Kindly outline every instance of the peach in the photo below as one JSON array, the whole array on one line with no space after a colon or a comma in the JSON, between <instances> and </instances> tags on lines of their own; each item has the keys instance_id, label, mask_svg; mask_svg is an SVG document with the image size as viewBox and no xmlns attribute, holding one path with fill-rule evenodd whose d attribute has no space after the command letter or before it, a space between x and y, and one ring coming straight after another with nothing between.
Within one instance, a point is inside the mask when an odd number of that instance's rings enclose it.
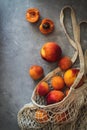
<instances>
[{"instance_id":1,"label":"peach","mask_svg":"<svg viewBox=\"0 0 87 130\"><path fill-rule=\"evenodd\" d=\"M47 105L59 102L60 101L64 98L64 93L61 91L55 90L53 90L49 92L46 98L47 104Z\"/></svg>"},{"instance_id":2,"label":"peach","mask_svg":"<svg viewBox=\"0 0 87 130\"><path fill-rule=\"evenodd\" d=\"M59 60L62 54L62 52L61 48L57 43L53 42L49 42L45 43L42 47L40 51L41 57L45 60L49 62L55 62Z\"/></svg>"},{"instance_id":3,"label":"peach","mask_svg":"<svg viewBox=\"0 0 87 130\"><path fill-rule=\"evenodd\" d=\"M70 58L71 57L65 56L61 58L58 64L59 66L62 70L66 70L70 68L72 66L72 62Z\"/></svg>"},{"instance_id":4,"label":"peach","mask_svg":"<svg viewBox=\"0 0 87 130\"><path fill-rule=\"evenodd\" d=\"M57 90L59 90L63 88L64 88L65 85L64 80L61 76L54 76L53 78L52 76L51 83L52 87Z\"/></svg>"},{"instance_id":5,"label":"peach","mask_svg":"<svg viewBox=\"0 0 87 130\"><path fill-rule=\"evenodd\" d=\"M74 82L79 72L79 69L73 68L72 69L68 69L64 74L64 78L65 84L68 86L66 87L71 87L71 86Z\"/></svg>"},{"instance_id":6,"label":"peach","mask_svg":"<svg viewBox=\"0 0 87 130\"><path fill-rule=\"evenodd\" d=\"M42 67L37 65L34 65L30 67L29 71L29 75L30 75L32 79L37 80L43 77L44 73L44 71Z\"/></svg>"},{"instance_id":7,"label":"peach","mask_svg":"<svg viewBox=\"0 0 87 130\"><path fill-rule=\"evenodd\" d=\"M48 94L49 90L50 90L49 87L48 83L47 83L44 81L43 81L39 83L37 87L36 91L40 96L44 96Z\"/></svg>"},{"instance_id":8,"label":"peach","mask_svg":"<svg viewBox=\"0 0 87 130\"><path fill-rule=\"evenodd\" d=\"M48 122L49 117L48 116L47 112L45 110L42 109L36 110L35 115L36 122L37 121L40 123L44 123Z\"/></svg>"}]
</instances>

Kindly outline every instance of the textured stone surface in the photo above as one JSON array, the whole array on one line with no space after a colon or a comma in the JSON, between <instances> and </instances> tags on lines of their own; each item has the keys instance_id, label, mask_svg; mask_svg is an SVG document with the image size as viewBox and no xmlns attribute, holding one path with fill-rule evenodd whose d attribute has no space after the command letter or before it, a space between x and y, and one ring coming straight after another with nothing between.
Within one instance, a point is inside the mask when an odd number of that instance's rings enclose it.
<instances>
[{"instance_id":1,"label":"textured stone surface","mask_svg":"<svg viewBox=\"0 0 87 130\"><path fill-rule=\"evenodd\" d=\"M37 82L35 82L30 78L28 74L28 70L31 65L36 64L40 65L44 68L45 74L45 75L56 67L56 65L54 64L50 64L41 59L39 50L43 44L44 43L48 41L53 41L58 42L58 44L62 47L63 53L64 54L72 56L74 52L72 48L69 44L61 27L59 19L59 15L61 10L64 5L70 5L75 9L79 23L82 20L87 20L87 1L85 0L75 0L77 1L71 0L19 0L5 0L7 1L0 0L0 130L19 130L17 122L17 113L21 107L25 104L30 102L31 100L31 96L34 88ZM40 33L39 29L39 25L41 21L41 19L45 18L47 17L53 20L55 25L55 29L53 33L49 35L45 36ZM26 10L31 7L37 7L40 11L41 16L40 20L36 24L32 24L28 23L25 19L25 14ZM84 34L85 29L84 31L83 29L84 39L84 43L81 45L84 51L87 47L87 40L86 38L87 32ZM69 29L72 29L69 27L68 25Z\"/></svg>"}]
</instances>

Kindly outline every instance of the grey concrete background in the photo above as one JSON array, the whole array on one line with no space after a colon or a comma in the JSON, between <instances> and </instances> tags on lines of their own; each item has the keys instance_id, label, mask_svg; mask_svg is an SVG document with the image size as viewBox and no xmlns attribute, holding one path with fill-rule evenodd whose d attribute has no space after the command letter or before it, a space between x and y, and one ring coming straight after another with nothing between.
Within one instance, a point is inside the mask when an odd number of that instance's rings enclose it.
<instances>
[{"instance_id":1,"label":"grey concrete background","mask_svg":"<svg viewBox=\"0 0 87 130\"><path fill-rule=\"evenodd\" d=\"M58 43L61 47L64 55L67 55L72 56L74 52L72 48L69 44L67 40L60 24L59 17L60 12L63 6L66 5L70 5L75 9L78 20L79 21L83 20L87 20L87 1L85 0L4 0L0 0L0 130L19 130L19 128L17 122L17 114L21 107L23 107L27 102L28 104L31 100L31 96L34 88L37 83L30 78L28 74L28 70L31 65L37 64L42 66L44 70L45 74L45 75L56 67L57 67L57 64L53 63L53 64L48 63L42 59L41 60L40 54L39 52L42 45L46 42L50 41L54 41ZM40 23L42 19L47 17L53 20L55 25L55 30L51 34L46 36L40 33L39 28ZM40 11L40 16L41 14L40 20L36 24L32 24L28 23L25 19L25 16L26 10L31 7L37 7ZM87 49L87 44L86 40L87 33L85 33L84 36L85 37L84 42L82 45L83 50ZM68 25L69 29L71 28ZM84 30L83 28L83 32L84 34Z\"/></svg>"}]
</instances>

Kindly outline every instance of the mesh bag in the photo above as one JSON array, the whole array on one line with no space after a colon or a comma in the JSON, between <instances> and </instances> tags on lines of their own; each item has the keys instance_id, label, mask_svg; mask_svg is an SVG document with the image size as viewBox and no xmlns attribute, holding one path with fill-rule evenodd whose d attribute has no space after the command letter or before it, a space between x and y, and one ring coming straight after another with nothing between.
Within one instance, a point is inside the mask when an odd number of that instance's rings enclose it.
<instances>
[{"instance_id":1,"label":"mesh bag","mask_svg":"<svg viewBox=\"0 0 87 130\"><path fill-rule=\"evenodd\" d=\"M67 96L61 101L57 103L49 105L46 104L44 97L41 97L37 95L36 91L38 84L37 85L34 90L31 97L32 103L28 104L25 105L18 113L18 125L19 125L21 129L26 130L32 129L53 130L63 130L68 128L70 130L74 130L80 128L79 130L80 130L82 126L80 125L84 117L84 122L82 123L86 124L87 122L85 115L87 115L86 109L87 103L87 83L86 79L87 65L86 63L87 59L87 51L86 51L84 56L83 57L83 52L80 43L80 25L83 23L78 24L76 18L74 10L71 7L67 6L69 7L65 7L61 10L60 17L60 21L66 35L68 39L70 44L72 45L75 50L75 52L72 58L71 59L73 64L76 61L78 56L79 56L79 64L80 62L79 70L80 70L76 79L72 86L71 85L70 90ZM68 8L71 12L71 16L73 31L74 40L72 39L71 38L67 32L67 31L64 24L64 11ZM52 77L56 75L61 75L62 77L64 73L59 67L57 68L51 72L44 78L38 83L45 81L49 84L50 88L52 87L50 82ZM84 83L81 87L76 89L76 87L79 83L83 76L84 74ZM81 118L81 116L82 112L86 114L83 114L83 118ZM84 127L86 126L84 125L83 125ZM80 120L78 119L80 118ZM78 121L79 120L79 123Z\"/></svg>"}]
</instances>

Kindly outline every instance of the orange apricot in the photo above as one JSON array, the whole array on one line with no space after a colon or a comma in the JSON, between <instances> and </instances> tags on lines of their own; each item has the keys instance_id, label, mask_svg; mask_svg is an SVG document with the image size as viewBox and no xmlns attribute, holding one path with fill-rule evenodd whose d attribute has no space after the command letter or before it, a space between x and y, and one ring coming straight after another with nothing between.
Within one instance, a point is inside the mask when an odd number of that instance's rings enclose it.
<instances>
[{"instance_id":1,"label":"orange apricot","mask_svg":"<svg viewBox=\"0 0 87 130\"><path fill-rule=\"evenodd\" d=\"M72 62L70 58L71 57L65 56L61 58L58 64L59 66L62 70L66 70L70 68L72 66Z\"/></svg>"},{"instance_id":2,"label":"orange apricot","mask_svg":"<svg viewBox=\"0 0 87 130\"><path fill-rule=\"evenodd\" d=\"M51 83L52 87L57 90L59 90L63 88L64 88L65 85L64 80L61 76L54 76L53 78L52 76Z\"/></svg>"},{"instance_id":3,"label":"orange apricot","mask_svg":"<svg viewBox=\"0 0 87 130\"><path fill-rule=\"evenodd\" d=\"M37 80L43 77L44 73L44 71L42 67L38 65L34 65L30 67L29 70L29 75L30 75L32 79Z\"/></svg>"},{"instance_id":4,"label":"orange apricot","mask_svg":"<svg viewBox=\"0 0 87 130\"><path fill-rule=\"evenodd\" d=\"M43 19L39 27L41 33L46 34L47 34L51 33L54 29L54 25L53 21L47 18L46 18L44 19Z\"/></svg>"},{"instance_id":5,"label":"orange apricot","mask_svg":"<svg viewBox=\"0 0 87 130\"><path fill-rule=\"evenodd\" d=\"M55 122L60 123L64 122L65 120L66 122L69 117L68 111L67 111L65 112L64 112L60 114L56 114L54 118L55 118Z\"/></svg>"},{"instance_id":6,"label":"orange apricot","mask_svg":"<svg viewBox=\"0 0 87 130\"><path fill-rule=\"evenodd\" d=\"M37 8L29 8L26 13L26 20L29 22L34 23L38 21L40 16L39 11Z\"/></svg>"},{"instance_id":7,"label":"orange apricot","mask_svg":"<svg viewBox=\"0 0 87 130\"><path fill-rule=\"evenodd\" d=\"M41 109L37 110L36 109L35 116L36 121L38 121L40 123L44 123L48 122L49 118L47 112L45 110Z\"/></svg>"}]
</instances>

